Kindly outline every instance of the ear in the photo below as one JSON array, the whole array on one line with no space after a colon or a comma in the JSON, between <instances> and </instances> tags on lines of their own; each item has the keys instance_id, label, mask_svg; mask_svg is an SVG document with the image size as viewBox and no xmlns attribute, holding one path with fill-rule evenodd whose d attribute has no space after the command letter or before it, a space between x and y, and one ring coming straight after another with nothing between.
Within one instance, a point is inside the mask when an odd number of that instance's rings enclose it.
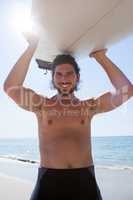
<instances>
[{"instance_id":1,"label":"ear","mask_svg":"<svg viewBox=\"0 0 133 200\"><path fill-rule=\"evenodd\" d=\"M80 79L80 74L77 74L77 81L81 80Z\"/></svg>"}]
</instances>

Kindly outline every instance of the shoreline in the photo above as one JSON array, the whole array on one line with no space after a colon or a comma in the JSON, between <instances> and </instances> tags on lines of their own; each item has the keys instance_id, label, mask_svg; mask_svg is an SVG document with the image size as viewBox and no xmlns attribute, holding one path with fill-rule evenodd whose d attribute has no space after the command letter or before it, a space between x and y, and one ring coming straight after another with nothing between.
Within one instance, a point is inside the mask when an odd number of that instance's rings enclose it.
<instances>
[{"instance_id":1,"label":"shoreline","mask_svg":"<svg viewBox=\"0 0 133 200\"><path fill-rule=\"evenodd\" d=\"M12 156L0 156L0 159L6 159L19 161L24 162L36 164L40 162L36 160L34 160L26 159Z\"/></svg>"}]
</instances>

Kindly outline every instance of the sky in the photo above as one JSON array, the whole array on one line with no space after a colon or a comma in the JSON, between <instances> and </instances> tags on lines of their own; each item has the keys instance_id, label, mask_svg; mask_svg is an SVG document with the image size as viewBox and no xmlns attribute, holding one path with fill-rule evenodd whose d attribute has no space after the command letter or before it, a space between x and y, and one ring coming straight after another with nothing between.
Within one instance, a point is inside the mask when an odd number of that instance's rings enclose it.
<instances>
[{"instance_id":1,"label":"sky","mask_svg":"<svg viewBox=\"0 0 133 200\"><path fill-rule=\"evenodd\" d=\"M19 107L4 93L3 88L3 83L12 67L27 47L27 44L23 36L20 31L16 30L13 24L16 4L21 1L15 0L2 0L0 6L0 22L1 26L0 31L0 64L1 68L0 75L0 138L12 138L37 137L38 130L36 116L32 113L24 110ZM116 136L120 135L122 136L133 135L133 98L130 98L127 102L112 111L96 115L93 119L91 126L92 136ZM103 69L95 60L88 57L83 60L79 63L81 71L81 81L79 90L74 94L81 99L85 99L93 97L97 97L104 93L113 89L113 87L107 75ZM109 48L107 54L112 61L120 68L133 84L133 60L132 56L133 48L133 35L130 36L117 43ZM25 86L31 88L37 92L46 96L50 96L54 95L56 91L51 88L51 74L44 75L42 70L38 69L33 57L24 85ZM31 1L23 1L28 9L30 10L31 5Z\"/></svg>"}]
</instances>

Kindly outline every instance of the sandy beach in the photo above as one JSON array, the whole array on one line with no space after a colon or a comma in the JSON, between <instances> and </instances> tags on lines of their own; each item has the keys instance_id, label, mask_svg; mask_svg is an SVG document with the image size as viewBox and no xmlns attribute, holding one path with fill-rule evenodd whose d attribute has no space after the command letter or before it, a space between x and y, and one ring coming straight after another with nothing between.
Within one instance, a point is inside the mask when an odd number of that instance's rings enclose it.
<instances>
[{"instance_id":1,"label":"sandy beach","mask_svg":"<svg viewBox=\"0 0 133 200\"><path fill-rule=\"evenodd\" d=\"M31 194L35 184L37 176L37 170L38 166L34 164L24 163L19 161L15 161L7 159L0 159L0 199L5 200L29 200ZM126 168L114 168L96 166L95 171L96 169L96 175L98 184L100 188L103 198L103 200L133 200L133 169L125 167Z\"/></svg>"},{"instance_id":2,"label":"sandy beach","mask_svg":"<svg viewBox=\"0 0 133 200\"><path fill-rule=\"evenodd\" d=\"M28 200L30 197L32 191L33 185L33 184L27 181L24 181L15 177L11 177L1 174L0 175L0 199L3 200Z\"/></svg>"}]
</instances>

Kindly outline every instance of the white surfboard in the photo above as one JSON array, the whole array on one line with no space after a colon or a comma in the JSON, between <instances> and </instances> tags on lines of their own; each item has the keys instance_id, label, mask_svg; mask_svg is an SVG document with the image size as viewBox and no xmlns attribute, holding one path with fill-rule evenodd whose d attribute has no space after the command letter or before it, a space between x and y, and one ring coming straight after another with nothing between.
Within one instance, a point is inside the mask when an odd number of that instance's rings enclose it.
<instances>
[{"instance_id":1,"label":"white surfboard","mask_svg":"<svg viewBox=\"0 0 133 200\"><path fill-rule=\"evenodd\" d=\"M43 60L52 61L55 56L60 53L67 52L72 54L77 60L87 57L91 51L96 50L103 48L108 47L132 34L133 34L133 0L33 0L32 10L32 14L39 22L43 28L41 31L41 39L36 53L36 57Z\"/></svg>"}]
</instances>

